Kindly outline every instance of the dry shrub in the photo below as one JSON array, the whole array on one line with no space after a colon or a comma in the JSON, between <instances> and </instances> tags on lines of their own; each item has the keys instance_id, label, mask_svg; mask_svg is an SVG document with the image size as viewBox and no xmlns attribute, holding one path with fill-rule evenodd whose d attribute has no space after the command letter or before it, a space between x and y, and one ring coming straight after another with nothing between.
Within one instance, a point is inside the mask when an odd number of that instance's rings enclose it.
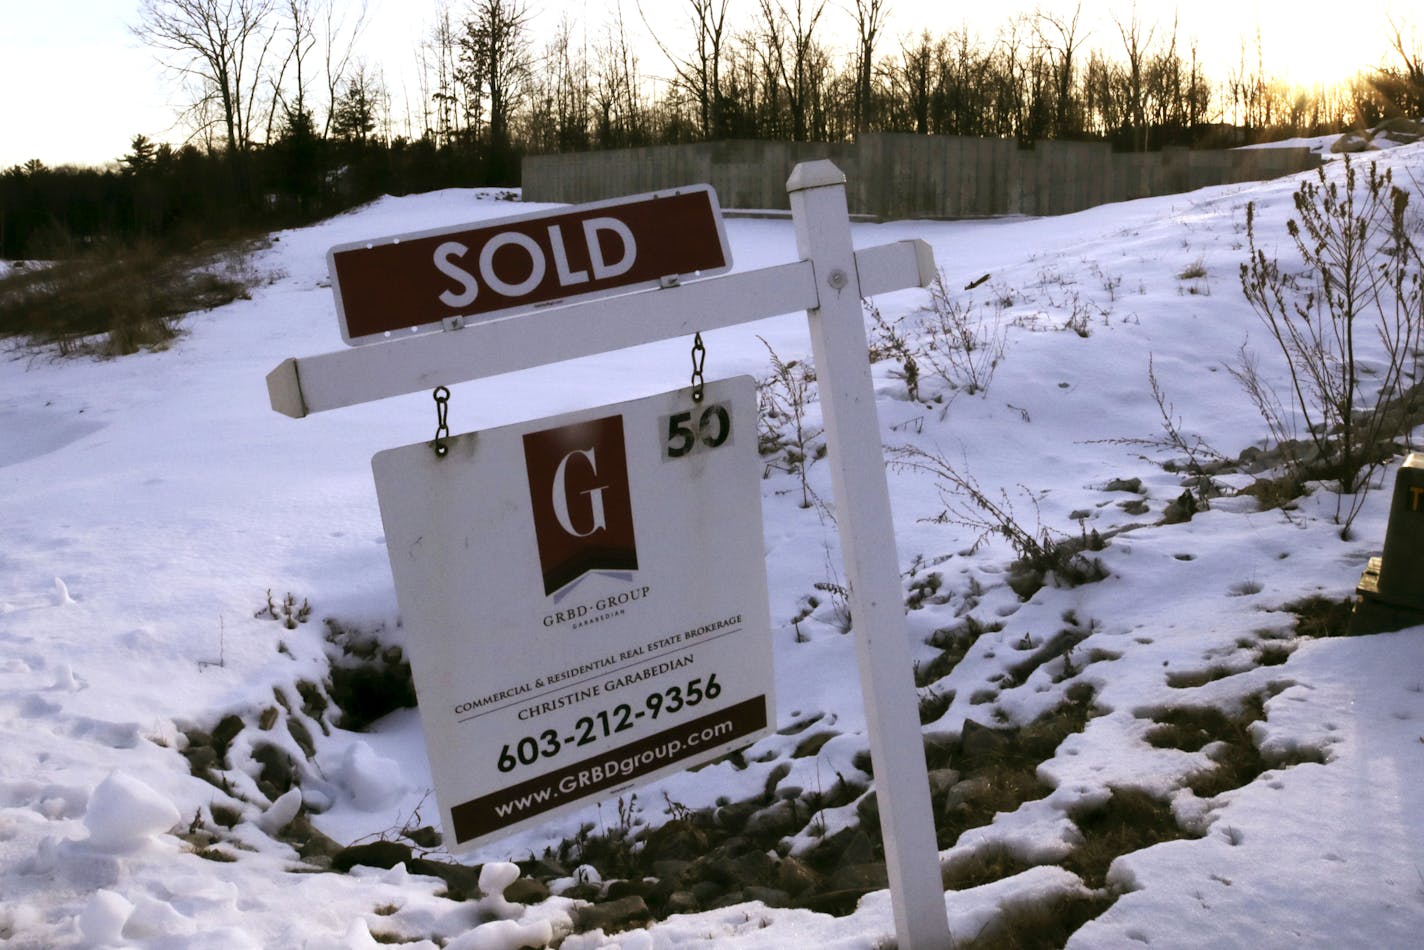
<instances>
[{"instance_id":1,"label":"dry shrub","mask_svg":"<svg viewBox=\"0 0 1424 950\"><path fill-rule=\"evenodd\" d=\"M1342 181L1331 181L1322 166L1315 181L1304 180L1294 196L1296 216L1286 223L1303 270L1293 273L1257 242L1254 204L1247 204L1246 227L1249 255L1239 270L1243 291L1285 361L1290 382L1283 396L1260 377L1251 354L1243 349L1240 365L1232 371L1254 401L1278 443L1288 444L1298 421L1308 450L1287 461L1297 474L1336 481L1340 495L1336 517L1345 539L1371 487L1373 474L1395 451L1392 443L1409 431L1387 407L1403 398L1418 368L1418 355L1424 342L1424 258L1414 240L1408 217L1410 193L1394 184L1391 173L1371 162L1365 175L1346 157ZM1380 348L1378 366L1368 358L1363 346L1372 339Z\"/></svg>"},{"instance_id":2,"label":"dry shrub","mask_svg":"<svg viewBox=\"0 0 1424 950\"><path fill-rule=\"evenodd\" d=\"M148 349L161 349L181 333L180 320L189 313L210 309L247 296L257 278L248 261L248 247L241 245L199 252L169 253L153 244L143 243L125 246L108 246L43 267L28 268L0 282L0 336L19 336L38 346L56 346L60 355L83 354L114 357Z\"/></svg>"}]
</instances>

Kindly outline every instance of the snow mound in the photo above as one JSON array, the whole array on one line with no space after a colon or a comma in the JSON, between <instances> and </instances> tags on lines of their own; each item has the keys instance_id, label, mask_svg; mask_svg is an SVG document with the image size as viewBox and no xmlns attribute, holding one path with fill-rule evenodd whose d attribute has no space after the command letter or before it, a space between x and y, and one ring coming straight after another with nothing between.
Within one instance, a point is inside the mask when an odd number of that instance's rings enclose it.
<instances>
[{"instance_id":1,"label":"snow mound","mask_svg":"<svg viewBox=\"0 0 1424 950\"><path fill-rule=\"evenodd\" d=\"M293 820L297 816L303 801L301 788L294 787L278 797L259 819L259 826L269 834L274 835Z\"/></svg>"},{"instance_id":2,"label":"snow mound","mask_svg":"<svg viewBox=\"0 0 1424 950\"><path fill-rule=\"evenodd\" d=\"M163 833L180 821L180 814L172 802L140 780L122 771L114 771L93 792L83 821L89 832L89 842L93 847L110 852L126 852L135 850L149 842L153 835Z\"/></svg>"},{"instance_id":3,"label":"snow mound","mask_svg":"<svg viewBox=\"0 0 1424 950\"><path fill-rule=\"evenodd\" d=\"M519 950L524 947L537 946L547 946L553 939L553 929L549 920L521 921L501 920L484 924L454 939L446 946L446 950Z\"/></svg>"},{"instance_id":4,"label":"snow mound","mask_svg":"<svg viewBox=\"0 0 1424 950\"><path fill-rule=\"evenodd\" d=\"M366 742L358 740L350 745L343 755L340 772L341 782L350 793L355 806L362 811L378 811L391 805L404 795L407 787L399 780L400 768L396 762L377 753Z\"/></svg>"},{"instance_id":5,"label":"snow mound","mask_svg":"<svg viewBox=\"0 0 1424 950\"><path fill-rule=\"evenodd\" d=\"M87 945L97 947L120 944L123 940L122 930L136 907L129 901L114 891L102 889L95 893L79 916L78 925Z\"/></svg>"}]
</instances>

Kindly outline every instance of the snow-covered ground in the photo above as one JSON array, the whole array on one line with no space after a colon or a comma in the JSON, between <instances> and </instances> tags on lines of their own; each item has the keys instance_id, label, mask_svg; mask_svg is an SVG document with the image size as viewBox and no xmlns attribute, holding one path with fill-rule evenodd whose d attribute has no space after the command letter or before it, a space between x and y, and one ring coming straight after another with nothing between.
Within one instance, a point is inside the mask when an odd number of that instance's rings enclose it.
<instances>
[{"instance_id":1,"label":"snow-covered ground","mask_svg":"<svg viewBox=\"0 0 1424 950\"><path fill-rule=\"evenodd\" d=\"M1410 947L1424 926L1424 634L1417 630L1352 639L1297 639L1284 605L1311 594L1344 599L1382 543L1390 491L1371 493L1349 542L1339 539L1334 495L1319 489L1290 512L1258 510L1250 496L1224 496L1186 523L1158 524L1184 486L1168 452L1124 441L1159 438L1162 419L1148 387L1149 360L1182 428L1231 456L1266 439L1266 428L1227 369L1247 341L1277 383L1282 371L1239 287L1246 202L1256 201L1258 240L1285 255L1294 178L1108 206L1061 218L856 224L858 247L916 236L930 242L951 289L991 275L964 299L1004 331L1004 356L984 393L952 393L924 367L917 403L892 359L875 365L883 443L937 454L997 499L1001 488L1026 526L1107 536L1101 582L1043 588L1024 602L1006 585L1011 549L934 518L946 506L934 477L900 467L889 471L906 592L938 573L938 592L907 615L913 654L926 667L941 652L926 641L972 617L987 628L957 667L922 691L942 698L928 735L957 737L966 723L1026 725L1086 683L1094 715L1038 768L1045 794L966 833L942 856L947 866L994 847L1030 866L1001 880L944 895L955 937L975 937L1001 909L1083 892L1083 881L1058 865L1083 839L1072 817L1129 788L1163 801L1190 835L1118 857L1106 878L1115 903L1072 936L1071 947ZM298 801L268 802L250 774L226 773L233 798L190 773L185 734L235 714L252 722L294 719L302 681L321 682L330 667L327 621L403 643L368 460L378 451L431 438L436 421L428 392L291 421L269 410L264 375L283 359L341 347L323 256L331 244L529 211L469 190L383 200L313 227L281 233L255 260L266 281L246 300L190 317L172 348L113 360L63 359L4 343L0 388L0 944L18 947L371 947L401 939L409 946L510 947L563 939L564 947L881 947L895 936L888 893L872 892L848 918L750 903L671 919L626 933L568 935L576 902L564 896L523 907L500 898L519 861L610 815L612 803L516 835L466 858L485 863L480 901L448 901L441 881L396 869L311 873L276 833ZM701 807L850 774L865 743L853 644L824 589L843 582L834 525L822 507L802 508L796 476L772 469L762 484L780 726L813 718L840 734L814 755L793 757L797 736L772 735L749 750L745 769L724 763L661 781L639 799ZM416 713L403 712L365 733L318 735L300 787L318 827L343 844L398 830L418 812L431 784ZM687 380L689 340L676 340L453 387L449 422L458 433L674 389ZM1266 771L1201 797L1188 787L1219 749L1154 746L1154 729L1182 710L1218 709L1238 719L1257 702L1265 715L1248 726ZM784 361L809 357L804 314L706 334L708 376L771 374L767 343ZM728 220L738 270L795 259L790 222ZM920 289L886 295L873 303L911 337L930 296ZM313 617L293 630L258 615L269 596L309 602ZM1405 146L1378 156L1404 183L1424 165L1424 147ZM1066 629L1079 641L1070 652L1025 669L1022 659ZM816 817L781 852L854 818L849 806ZM207 850L177 836L196 828L222 832ZM811 487L831 499L825 465L811 465ZM215 805L238 817L231 830L217 828Z\"/></svg>"}]
</instances>

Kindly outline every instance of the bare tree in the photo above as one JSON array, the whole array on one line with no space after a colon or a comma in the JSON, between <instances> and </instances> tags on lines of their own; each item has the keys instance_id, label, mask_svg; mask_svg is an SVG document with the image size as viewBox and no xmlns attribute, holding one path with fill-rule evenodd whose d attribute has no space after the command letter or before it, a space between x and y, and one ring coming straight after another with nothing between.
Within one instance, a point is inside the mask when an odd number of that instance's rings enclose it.
<instances>
[{"instance_id":1,"label":"bare tree","mask_svg":"<svg viewBox=\"0 0 1424 950\"><path fill-rule=\"evenodd\" d=\"M888 0L855 0L856 41L854 65L855 73L855 132L861 134L869 130L872 104L874 50L889 13Z\"/></svg>"},{"instance_id":2,"label":"bare tree","mask_svg":"<svg viewBox=\"0 0 1424 950\"><path fill-rule=\"evenodd\" d=\"M1182 88L1182 63L1177 51L1178 25L1175 16L1168 37L1161 49L1149 56L1146 71L1144 98L1150 126L1165 131L1171 128L1181 128L1185 123L1184 95Z\"/></svg>"},{"instance_id":3,"label":"bare tree","mask_svg":"<svg viewBox=\"0 0 1424 950\"><path fill-rule=\"evenodd\" d=\"M1125 126L1128 120L1123 91L1126 85L1120 66L1107 58L1100 50L1092 49L1089 54L1083 78L1084 104L1088 127L1099 134L1109 136Z\"/></svg>"},{"instance_id":4,"label":"bare tree","mask_svg":"<svg viewBox=\"0 0 1424 950\"><path fill-rule=\"evenodd\" d=\"M673 67L676 87L691 97L698 110L699 131L704 138L715 138L722 127L721 112L723 108L722 72L726 50L731 38L728 32L727 15L730 0L685 0L685 10L693 36L693 50L690 56L681 57L673 54L654 32L654 41ZM648 20L639 0L638 8L646 26Z\"/></svg>"},{"instance_id":5,"label":"bare tree","mask_svg":"<svg viewBox=\"0 0 1424 950\"><path fill-rule=\"evenodd\" d=\"M1029 103L1029 62L1023 55L1027 22L1023 16L1013 16L1001 27L995 46L989 79L992 89L987 134L998 136L1014 136L1025 142Z\"/></svg>"},{"instance_id":6,"label":"bare tree","mask_svg":"<svg viewBox=\"0 0 1424 950\"><path fill-rule=\"evenodd\" d=\"M460 135L462 118L469 120L471 110L463 105L460 93L461 84L457 81L458 67L457 26L448 3L443 3L437 7L435 22L428 35L418 49L421 66L421 85L423 120L423 135L429 135L439 142L448 144Z\"/></svg>"},{"instance_id":7,"label":"bare tree","mask_svg":"<svg viewBox=\"0 0 1424 950\"><path fill-rule=\"evenodd\" d=\"M254 143L253 134L264 77L264 70L274 37L272 18L275 0L141 0L138 23L130 29L138 39L155 50L165 65L196 85L194 106L189 115L201 120L210 104L217 104L217 113L241 188L246 189L245 158Z\"/></svg>"},{"instance_id":8,"label":"bare tree","mask_svg":"<svg viewBox=\"0 0 1424 950\"><path fill-rule=\"evenodd\" d=\"M503 156L510 148L510 120L524 93L531 76L533 65L528 28L530 11L524 0L475 0L458 37L460 72L459 77L467 89L467 102L477 109L487 102L489 140L492 153Z\"/></svg>"},{"instance_id":9,"label":"bare tree","mask_svg":"<svg viewBox=\"0 0 1424 950\"><path fill-rule=\"evenodd\" d=\"M779 8L764 0L760 5L761 20L755 29L739 36L739 44L732 57L730 86L742 97L741 111L749 116L753 126L750 135L774 139L786 138L787 130L785 102L789 94L783 81L788 42L783 19L778 14Z\"/></svg>"},{"instance_id":10,"label":"bare tree","mask_svg":"<svg viewBox=\"0 0 1424 950\"><path fill-rule=\"evenodd\" d=\"M269 78L272 93L267 117L268 141L272 141L272 129L279 118L288 126L310 119L313 134L325 139L330 134L334 111L366 14L366 3L362 1L352 17L335 12L337 0L279 0L282 23L277 35L290 37L285 56ZM316 78L310 62L320 48L322 85L325 94L325 119L318 134L316 128L316 115L323 106L312 102L308 92Z\"/></svg>"},{"instance_id":11,"label":"bare tree","mask_svg":"<svg viewBox=\"0 0 1424 950\"><path fill-rule=\"evenodd\" d=\"M540 68L533 71L531 78L529 112L525 138L530 148L539 151L581 150L587 148L591 113L592 82L585 49L576 41L572 23L566 15L561 19L544 51Z\"/></svg>"},{"instance_id":12,"label":"bare tree","mask_svg":"<svg viewBox=\"0 0 1424 950\"><path fill-rule=\"evenodd\" d=\"M1378 70L1371 84L1384 102L1385 111L1417 118L1424 112L1424 52L1418 32L1403 21L1396 21L1392 15L1388 20L1390 49L1397 55L1397 65L1385 66Z\"/></svg>"},{"instance_id":13,"label":"bare tree","mask_svg":"<svg viewBox=\"0 0 1424 950\"><path fill-rule=\"evenodd\" d=\"M1202 74L1198 53L1197 40L1193 38L1190 49L1190 60L1189 81L1187 93L1187 120L1189 129L1195 129L1199 123L1203 121L1209 108L1212 94L1209 86Z\"/></svg>"},{"instance_id":14,"label":"bare tree","mask_svg":"<svg viewBox=\"0 0 1424 950\"><path fill-rule=\"evenodd\" d=\"M931 129L930 123L937 57L935 42L929 30L924 30L912 41L908 38L902 40L899 61L888 66L892 92L892 115L903 111L908 121L902 124L910 125L916 134L928 134ZM902 123L892 118L891 128L899 129Z\"/></svg>"},{"instance_id":15,"label":"bare tree","mask_svg":"<svg viewBox=\"0 0 1424 950\"><path fill-rule=\"evenodd\" d=\"M330 135L333 111L338 98L338 89L346 79L352 64L356 44L366 24L367 8L366 0L361 0L354 13L347 8L339 16L336 11L337 0L322 0L324 7L322 21L323 70L329 108L322 136ZM365 65L358 64L363 73L358 79L363 86L368 77L364 75Z\"/></svg>"},{"instance_id":16,"label":"bare tree","mask_svg":"<svg viewBox=\"0 0 1424 950\"><path fill-rule=\"evenodd\" d=\"M937 132L961 135L985 135L992 108L994 62L992 54L966 27L953 32L945 42L938 69L942 76L938 81L942 87L940 111L942 116L935 125Z\"/></svg>"},{"instance_id":17,"label":"bare tree","mask_svg":"<svg viewBox=\"0 0 1424 950\"><path fill-rule=\"evenodd\" d=\"M290 38L286 53L280 64L268 78L271 91L266 120L266 142L274 141L273 131L280 113L287 126L306 123L311 114L307 101L306 90L309 79L305 65L316 43L315 23L311 0L283 0L279 16L283 18L281 28L276 31L277 35L289 32ZM284 90L289 70L294 73L294 82L290 95Z\"/></svg>"},{"instance_id":18,"label":"bare tree","mask_svg":"<svg viewBox=\"0 0 1424 950\"><path fill-rule=\"evenodd\" d=\"M603 36L596 48L592 96L598 142L603 147L639 144L645 137L643 109L640 98L640 80L638 74L638 60L628 40L621 4L611 20L605 24Z\"/></svg>"},{"instance_id":19,"label":"bare tree","mask_svg":"<svg viewBox=\"0 0 1424 950\"><path fill-rule=\"evenodd\" d=\"M794 13L783 4L772 0L761 0L760 7L768 46L776 50L775 67L779 74L780 83L786 92L791 122L790 135L793 141L805 141L808 137L813 96L819 88L824 57L819 57L814 33L825 8L824 0L815 3L814 8L808 10L802 0L795 0Z\"/></svg>"},{"instance_id":20,"label":"bare tree","mask_svg":"<svg viewBox=\"0 0 1424 950\"><path fill-rule=\"evenodd\" d=\"M1081 3L1077 3L1070 14L1052 14L1039 10L1034 15L1034 31L1042 48L1052 56L1055 102L1054 135L1059 138L1068 138L1082 131L1082 121L1075 94L1075 55L1088 36L1080 31Z\"/></svg>"},{"instance_id":21,"label":"bare tree","mask_svg":"<svg viewBox=\"0 0 1424 950\"><path fill-rule=\"evenodd\" d=\"M1145 151L1148 143L1146 88L1146 70L1156 27L1147 27L1145 33L1135 2L1131 10L1130 18L1125 22L1114 17L1123 45L1127 61L1125 76L1126 109L1133 128L1135 151Z\"/></svg>"}]
</instances>

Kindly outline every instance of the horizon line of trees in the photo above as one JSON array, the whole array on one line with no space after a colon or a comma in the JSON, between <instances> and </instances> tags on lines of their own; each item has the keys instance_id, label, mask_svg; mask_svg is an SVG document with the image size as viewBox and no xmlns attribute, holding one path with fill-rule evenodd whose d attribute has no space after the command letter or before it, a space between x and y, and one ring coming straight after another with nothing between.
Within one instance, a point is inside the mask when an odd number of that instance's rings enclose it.
<instances>
[{"instance_id":1,"label":"horizon line of trees","mask_svg":"<svg viewBox=\"0 0 1424 950\"><path fill-rule=\"evenodd\" d=\"M738 0L751 14L733 21L731 0L679 0L684 35L653 40L671 72L662 78L646 74L620 6L592 31L563 19L546 38L534 36L530 0L465 0L461 14L444 5L417 51L417 98L398 115L381 70L355 54L365 23L364 6L343 18L336 0L143 0L133 33L155 51L191 94L185 117L194 134L177 148L138 136L111 168L49 168L36 159L0 172L0 257L65 256L105 238L191 241L207 233L298 224L378 196L452 186L517 185L522 155L739 138L848 141L863 133L896 132L1012 138L1025 145L1044 139L1098 140L1138 152L1168 145L1220 146L1366 127L1391 116L1424 116L1424 55L1417 32L1390 19L1382 37L1393 59L1332 87L1301 88L1267 72L1259 30L1224 78L1205 75L1196 41L1181 38L1176 21L1145 21L1137 8L1113 20L1106 42L1090 45L1081 10L1011 16L988 41L962 28L939 36L924 29L892 40L885 32L890 0L854 0L834 45L828 0Z\"/></svg>"}]
</instances>

